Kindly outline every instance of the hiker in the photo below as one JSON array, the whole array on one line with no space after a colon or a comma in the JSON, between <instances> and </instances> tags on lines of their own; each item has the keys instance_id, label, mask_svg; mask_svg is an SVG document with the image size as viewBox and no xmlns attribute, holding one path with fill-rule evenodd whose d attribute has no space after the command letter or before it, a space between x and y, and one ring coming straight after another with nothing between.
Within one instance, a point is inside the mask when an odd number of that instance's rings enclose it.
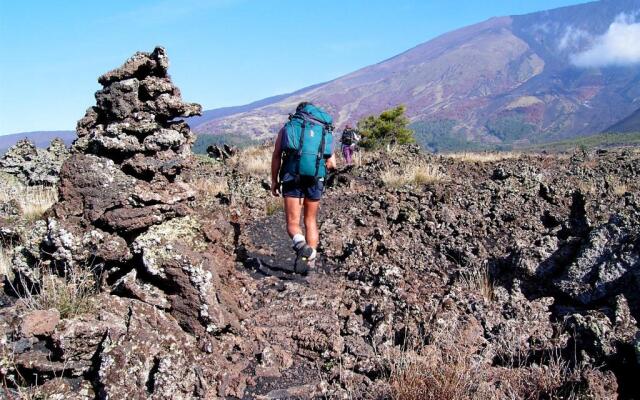
<instances>
[{"instance_id":1,"label":"hiker","mask_svg":"<svg viewBox=\"0 0 640 400\"><path fill-rule=\"evenodd\" d=\"M355 150L360 139L360 136L357 130L353 129L351 125L347 124L344 129L341 137L342 149L342 153L348 166L352 165L352 156Z\"/></svg>"},{"instance_id":2,"label":"hiker","mask_svg":"<svg viewBox=\"0 0 640 400\"><path fill-rule=\"evenodd\" d=\"M289 120L278 133L272 157L271 171L272 175L271 191L274 196L283 195L287 229L296 257L294 272L305 273L315 265L319 237L317 221L320 200L324 190L324 181L328 170L337 168L333 152L332 117L320 108L308 102L302 102L297 107L295 113L289 116ZM305 234L301 231L300 222L301 213L304 218Z\"/></svg>"}]
</instances>

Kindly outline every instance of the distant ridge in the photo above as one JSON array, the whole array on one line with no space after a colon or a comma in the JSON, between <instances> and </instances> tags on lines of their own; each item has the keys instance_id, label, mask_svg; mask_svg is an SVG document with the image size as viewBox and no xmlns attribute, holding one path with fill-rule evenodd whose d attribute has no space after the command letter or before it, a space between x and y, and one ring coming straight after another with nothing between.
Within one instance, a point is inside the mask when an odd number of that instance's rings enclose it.
<instances>
[{"instance_id":1,"label":"distant ridge","mask_svg":"<svg viewBox=\"0 0 640 400\"><path fill-rule=\"evenodd\" d=\"M249 111L276 103L290 96L302 93L308 90L311 90L324 84L322 83L306 87L294 92L273 96L260 100L243 105L227 107L203 111L203 115L187 118L186 120L194 131L198 134L196 127L205 126L206 122Z\"/></svg>"},{"instance_id":2,"label":"distant ridge","mask_svg":"<svg viewBox=\"0 0 640 400\"><path fill-rule=\"evenodd\" d=\"M76 137L76 131L71 131L62 130L60 131L40 131L24 132L0 136L0 154L4 154L9 147L13 146L18 141L25 138L31 140L38 147L46 148L55 137L61 138L67 145L70 145Z\"/></svg>"},{"instance_id":3,"label":"distant ridge","mask_svg":"<svg viewBox=\"0 0 640 400\"><path fill-rule=\"evenodd\" d=\"M619 122L611 126L604 131L606 132L628 133L631 132L640 132L640 108L633 113Z\"/></svg>"},{"instance_id":4,"label":"distant ridge","mask_svg":"<svg viewBox=\"0 0 640 400\"><path fill-rule=\"evenodd\" d=\"M261 140L274 135L298 102L312 101L326 108L334 117L338 128L399 104L405 104L411 121L419 127L427 147L436 149L443 143L527 146L531 144L563 140L600 133L617 124L637 110L640 99L640 64L622 66L610 65L574 65L575 55L587 53L622 15L635 15L640 8L640 0L616 0L591 2L523 15L498 17L444 34L387 59L325 83L302 89L289 95L277 96L243 106L207 112L203 120L193 120L192 127L197 134L240 136Z\"/></svg>"}]
</instances>

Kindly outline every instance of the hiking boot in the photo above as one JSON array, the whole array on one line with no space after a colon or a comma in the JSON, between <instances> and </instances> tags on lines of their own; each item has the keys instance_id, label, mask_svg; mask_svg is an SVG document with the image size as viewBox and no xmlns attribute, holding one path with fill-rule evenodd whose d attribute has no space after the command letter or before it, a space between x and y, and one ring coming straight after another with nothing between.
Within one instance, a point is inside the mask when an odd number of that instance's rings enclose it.
<instances>
[{"instance_id":1,"label":"hiking boot","mask_svg":"<svg viewBox=\"0 0 640 400\"><path fill-rule=\"evenodd\" d=\"M296 258L294 266L294 272L302 274L306 274L310 267L310 261L311 263L315 262L315 258L312 260L308 259L314 254L314 250L304 242L299 242L293 247L296 252Z\"/></svg>"}]
</instances>

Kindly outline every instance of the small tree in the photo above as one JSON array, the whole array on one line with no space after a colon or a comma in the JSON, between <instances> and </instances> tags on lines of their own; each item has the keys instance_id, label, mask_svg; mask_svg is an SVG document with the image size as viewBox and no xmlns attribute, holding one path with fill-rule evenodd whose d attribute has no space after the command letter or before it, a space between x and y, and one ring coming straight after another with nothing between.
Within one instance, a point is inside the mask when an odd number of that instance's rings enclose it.
<instances>
[{"instance_id":1,"label":"small tree","mask_svg":"<svg viewBox=\"0 0 640 400\"><path fill-rule=\"evenodd\" d=\"M413 131L408 128L409 121L405 114L406 109L404 105L400 105L394 108L384 111L378 116L368 116L357 123L358 129L362 135L361 145L366 148L372 149L376 149L393 143L402 144L415 143Z\"/></svg>"}]
</instances>

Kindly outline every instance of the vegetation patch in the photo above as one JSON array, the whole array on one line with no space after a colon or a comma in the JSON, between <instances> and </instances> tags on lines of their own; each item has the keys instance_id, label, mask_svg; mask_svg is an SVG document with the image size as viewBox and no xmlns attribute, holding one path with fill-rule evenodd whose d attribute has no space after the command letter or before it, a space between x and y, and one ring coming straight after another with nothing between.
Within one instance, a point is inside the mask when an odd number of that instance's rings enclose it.
<instances>
[{"instance_id":1,"label":"vegetation patch","mask_svg":"<svg viewBox=\"0 0 640 400\"><path fill-rule=\"evenodd\" d=\"M59 275L52 271L47 271L43 268L43 274L37 283L32 285L28 284L28 280L23 277L17 279L22 287L13 289L17 293L21 293L20 297L25 308L31 310L42 310L55 309L59 311L62 319L88 313L95 309L93 298L97 291L97 280L93 270L77 267L67 267L63 273Z\"/></svg>"},{"instance_id":2,"label":"vegetation patch","mask_svg":"<svg viewBox=\"0 0 640 400\"><path fill-rule=\"evenodd\" d=\"M270 176L271 170L271 161L273 149L272 147L262 146L257 146L255 147L247 148L234 157L234 162L242 172L249 174L249 175L262 178Z\"/></svg>"},{"instance_id":3,"label":"vegetation patch","mask_svg":"<svg viewBox=\"0 0 640 400\"><path fill-rule=\"evenodd\" d=\"M397 188L409 185L422 186L428 184L436 183L445 180L446 176L440 169L440 165L431 164L424 162L408 167L409 168L386 170L381 173L381 179L386 186L393 188Z\"/></svg>"},{"instance_id":4,"label":"vegetation patch","mask_svg":"<svg viewBox=\"0 0 640 400\"><path fill-rule=\"evenodd\" d=\"M486 126L488 133L500 139L504 142L511 142L531 136L535 132L537 128L533 125L526 122L520 116L507 116L509 117L498 118L487 123Z\"/></svg>"},{"instance_id":5,"label":"vegetation patch","mask_svg":"<svg viewBox=\"0 0 640 400\"><path fill-rule=\"evenodd\" d=\"M28 220L34 220L40 218L51 206L57 202L58 198L58 191L56 187L50 186L26 186L15 179L10 179L4 176L0 184L1 189L0 193L0 203L11 202L13 201L18 207L21 215Z\"/></svg>"},{"instance_id":6,"label":"vegetation patch","mask_svg":"<svg viewBox=\"0 0 640 400\"><path fill-rule=\"evenodd\" d=\"M525 151L541 151L560 152L576 150L586 150L598 148L605 148L631 146L640 146L640 132L633 132L631 133L606 133L575 138L559 141L539 144L522 148Z\"/></svg>"},{"instance_id":7,"label":"vegetation patch","mask_svg":"<svg viewBox=\"0 0 640 400\"><path fill-rule=\"evenodd\" d=\"M413 130L416 141L421 147L429 151L436 152L465 150L474 151L485 149L487 146L480 143L469 141L458 133L454 131L456 121L448 119L436 120L418 121L411 124L409 128Z\"/></svg>"},{"instance_id":8,"label":"vegetation patch","mask_svg":"<svg viewBox=\"0 0 640 400\"><path fill-rule=\"evenodd\" d=\"M516 159L520 158L523 154L516 152L503 152L491 151L489 152L467 152L445 153L441 155L442 157L455 159L464 162L478 162L482 163L487 162L495 162L510 159Z\"/></svg>"},{"instance_id":9,"label":"vegetation patch","mask_svg":"<svg viewBox=\"0 0 640 400\"><path fill-rule=\"evenodd\" d=\"M276 213L284 210L284 205L282 199L278 197L269 197L267 201L266 200L265 209L266 215L269 216L276 214Z\"/></svg>"},{"instance_id":10,"label":"vegetation patch","mask_svg":"<svg viewBox=\"0 0 640 400\"><path fill-rule=\"evenodd\" d=\"M378 149L393 144L407 144L415 142L412 130L408 128L409 121L405 114L406 109L404 105L400 105L394 108L384 111L378 116L368 116L357 123L359 132L363 135L360 145L368 149Z\"/></svg>"}]
</instances>

